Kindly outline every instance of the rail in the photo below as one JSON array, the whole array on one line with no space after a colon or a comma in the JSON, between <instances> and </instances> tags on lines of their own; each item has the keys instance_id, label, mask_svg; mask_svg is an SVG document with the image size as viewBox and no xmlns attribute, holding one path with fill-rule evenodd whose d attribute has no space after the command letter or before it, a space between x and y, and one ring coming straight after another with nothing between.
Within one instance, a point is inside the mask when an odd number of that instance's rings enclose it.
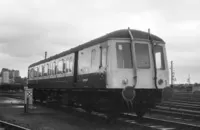
<instances>
[{"instance_id":1,"label":"rail","mask_svg":"<svg viewBox=\"0 0 200 130\"><path fill-rule=\"evenodd\" d=\"M4 121L0 120L0 130L31 130L29 129L24 127L14 124Z\"/></svg>"}]
</instances>

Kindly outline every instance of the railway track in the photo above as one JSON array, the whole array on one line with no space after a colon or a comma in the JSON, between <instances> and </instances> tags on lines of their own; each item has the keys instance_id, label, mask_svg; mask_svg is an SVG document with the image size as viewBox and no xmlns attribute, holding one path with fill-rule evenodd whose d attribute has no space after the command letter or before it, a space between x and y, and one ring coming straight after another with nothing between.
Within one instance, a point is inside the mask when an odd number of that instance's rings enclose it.
<instances>
[{"instance_id":1,"label":"railway track","mask_svg":"<svg viewBox=\"0 0 200 130\"><path fill-rule=\"evenodd\" d=\"M30 130L30 129L17 125L3 121L0 120L0 130Z\"/></svg>"},{"instance_id":2,"label":"railway track","mask_svg":"<svg viewBox=\"0 0 200 130\"><path fill-rule=\"evenodd\" d=\"M145 116L144 118L140 119L138 119L136 115L131 113L128 113L122 114L114 121L110 121L110 120L106 114L92 111L91 113L86 112L85 110L80 107L72 108L73 107L64 106L60 106L58 109L58 105L53 105L53 108L57 110L60 110L68 112L73 113L72 111L77 111L75 117L77 115L83 118L98 120L98 119L95 118L100 118L110 123L112 122L125 124L126 125L130 125L134 128L135 127L139 127L144 129L153 130L192 130L198 130L200 129L200 125L196 125L191 123L186 123L179 121L173 121L170 119L156 118L158 117ZM46 103L42 105L47 105ZM66 108L68 109L70 110L66 110ZM79 114L77 114L78 111ZM48 107L50 106L49 104ZM41 104L40 102L39 104Z\"/></svg>"},{"instance_id":3,"label":"railway track","mask_svg":"<svg viewBox=\"0 0 200 130\"><path fill-rule=\"evenodd\" d=\"M200 125L190 124L192 123L186 123L178 121L170 120L154 117L149 116L145 116L141 119L137 119L136 115L135 114L127 113L122 116L125 117L125 120L123 117L122 120L124 120L130 123L137 124L142 126L152 128L150 129L163 130L198 130L200 129Z\"/></svg>"},{"instance_id":4,"label":"railway track","mask_svg":"<svg viewBox=\"0 0 200 130\"><path fill-rule=\"evenodd\" d=\"M178 93L179 97L177 95L175 96L176 98L173 97L172 99L166 101L162 101L162 103L155 105L157 106L153 109L151 109L150 114L154 114L165 115L166 117L170 116L170 118L174 118L179 119L184 121L188 121L192 122L193 121L195 122L199 120L200 118L200 102L196 101L198 100L193 100L190 98L189 100L185 100L185 97L183 96L189 97L187 96L192 94L188 94L184 93L182 94Z\"/></svg>"},{"instance_id":5,"label":"railway track","mask_svg":"<svg viewBox=\"0 0 200 130\"><path fill-rule=\"evenodd\" d=\"M165 101L158 105L157 106L156 108L151 110L151 112L150 116L146 116L142 119L138 119L135 115L130 113L128 114L124 114L117 119L119 121L125 123L132 124L133 126L137 126L149 129L166 130L180 130L178 129L185 130L196 130L200 129L200 126L191 123L185 122L189 120L191 121L200 119L200 111L198 111L198 109L200 106L200 104L195 104L198 102L192 102L182 101L182 102L174 100L170 100L172 101ZM152 116L154 113L159 114L163 116L172 116L169 118L159 118ZM95 116L106 118L106 115L104 114L99 113L95 112L92 112L92 115L97 115ZM87 113L83 109L79 108L75 108L76 110L77 111ZM59 110L64 110L65 112L66 107L61 106ZM172 118L179 118L182 120L176 121L172 120ZM44 103L45 107L47 104L48 108L50 106L52 106L47 103ZM55 109L58 110L58 106L56 105ZM21 96L21 100L22 98L24 96ZM191 110L189 109L193 108L193 110ZM15 97L13 96L12 96L13 98ZM194 110L196 109L197 111Z\"/></svg>"},{"instance_id":6,"label":"railway track","mask_svg":"<svg viewBox=\"0 0 200 130\"><path fill-rule=\"evenodd\" d=\"M171 119L154 117L150 115L151 116L144 116L144 118L140 119L134 114L130 113L124 113L126 114L121 114L117 119L118 122L119 120L119 123L125 123L129 125L133 125L133 127L137 126L145 129L160 130L194 130L198 130L200 129L200 125L198 125L194 124L181 121L176 121ZM102 114L104 113L94 112L94 111L88 114L87 112L79 107L75 108L76 109L74 110L84 114L87 114L87 119L88 117L89 116L94 115L106 119L104 120L109 120L107 116L108 115ZM64 106L66 107L63 109L64 111L67 106ZM57 107L56 109L58 109ZM185 119L184 121L186 121Z\"/></svg>"},{"instance_id":7,"label":"railway track","mask_svg":"<svg viewBox=\"0 0 200 130\"><path fill-rule=\"evenodd\" d=\"M177 100L188 101L191 102L189 101L195 102L193 101L200 102L200 94L196 94L191 92L175 92L171 98L171 100Z\"/></svg>"}]
</instances>

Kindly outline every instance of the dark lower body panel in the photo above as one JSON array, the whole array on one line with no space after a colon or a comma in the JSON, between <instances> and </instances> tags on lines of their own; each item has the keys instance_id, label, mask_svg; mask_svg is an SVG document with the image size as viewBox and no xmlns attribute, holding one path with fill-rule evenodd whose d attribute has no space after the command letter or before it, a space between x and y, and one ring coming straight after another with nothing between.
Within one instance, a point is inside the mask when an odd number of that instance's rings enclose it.
<instances>
[{"instance_id":1,"label":"dark lower body panel","mask_svg":"<svg viewBox=\"0 0 200 130\"><path fill-rule=\"evenodd\" d=\"M131 103L124 100L122 96L122 89L101 89L79 88L57 89L45 88L35 88L33 92L34 98L36 100L42 100L40 101L49 100L55 100L62 104L68 105L79 104L84 108L91 110L100 111L98 112L112 113L117 114L115 113L130 112L136 112L137 115L141 116L150 108L154 108L155 104L160 102L162 97L162 91L161 89L155 90L157 89L135 89L136 94L135 98L131 101Z\"/></svg>"}]
</instances>

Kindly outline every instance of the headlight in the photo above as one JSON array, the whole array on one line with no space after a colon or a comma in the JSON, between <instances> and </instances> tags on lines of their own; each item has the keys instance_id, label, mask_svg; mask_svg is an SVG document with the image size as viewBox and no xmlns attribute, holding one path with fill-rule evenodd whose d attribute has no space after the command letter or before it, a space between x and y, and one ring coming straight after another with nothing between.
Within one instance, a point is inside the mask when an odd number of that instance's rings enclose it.
<instances>
[{"instance_id":1,"label":"headlight","mask_svg":"<svg viewBox=\"0 0 200 130\"><path fill-rule=\"evenodd\" d=\"M159 85L162 85L164 81L161 79L159 79L158 82Z\"/></svg>"},{"instance_id":2,"label":"headlight","mask_svg":"<svg viewBox=\"0 0 200 130\"><path fill-rule=\"evenodd\" d=\"M122 80L122 84L124 85L128 84L128 79L126 78Z\"/></svg>"}]
</instances>

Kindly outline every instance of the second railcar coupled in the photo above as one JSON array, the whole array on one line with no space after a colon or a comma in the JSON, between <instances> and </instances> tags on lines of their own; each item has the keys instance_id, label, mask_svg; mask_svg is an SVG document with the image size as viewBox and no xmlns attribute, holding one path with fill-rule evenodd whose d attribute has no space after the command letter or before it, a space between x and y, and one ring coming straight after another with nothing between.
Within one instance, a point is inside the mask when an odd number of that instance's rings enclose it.
<instances>
[{"instance_id":1,"label":"second railcar coupled","mask_svg":"<svg viewBox=\"0 0 200 130\"><path fill-rule=\"evenodd\" d=\"M62 104L72 105L74 104L78 104L89 111L93 110L106 112L114 114L124 112L129 112L134 111L139 117L143 116L147 109L155 106L155 103L161 101L162 92L165 87L169 85L167 60L165 43L161 38L146 32L129 29L124 29L115 31L76 47L30 65L28 68L28 84L29 88L33 88L33 95L34 100L55 100Z\"/></svg>"}]
</instances>

